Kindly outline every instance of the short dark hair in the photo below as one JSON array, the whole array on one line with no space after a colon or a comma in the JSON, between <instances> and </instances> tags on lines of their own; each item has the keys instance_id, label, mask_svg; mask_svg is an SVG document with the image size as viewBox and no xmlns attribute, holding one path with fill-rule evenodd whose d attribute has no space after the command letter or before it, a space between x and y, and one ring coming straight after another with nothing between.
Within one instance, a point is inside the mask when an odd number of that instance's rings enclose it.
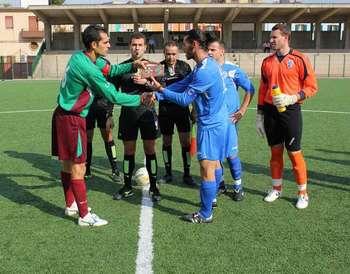
<instances>
[{"instance_id":1,"label":"short dark hair","mask_svg":"<svg viewBox=\"0 0 350 274\"><path fill-rule=\"evenodd\" d=\"M88 25L90 26L86 27L82 35L82 40L84 45L87 50L91 49L91 46L92 42L99 42L101 39L101 33L107 33L107 32L102 26L96 25Z\"/></svg>"},{"instance_id":2,"label":"short dark hair","mask_svg":"<svg viewBox=\"0 0 350 274\"><path fill-rule=\"evenodd\" d=\"M146 38L144 34L143 36L143 34L139 32L137 32L133 33L130 37L129 42L130 45L132 43L130 42L134 39L143 39L146 44Z\"/></svg>"},{"instance_id":3,"label":"short dark hair","mask_svg":"<svg viewBox=\"0 0 350 274\"><path fill-rule=\"evenodd\" d=\"M178 47L177 43L174 41L169 41L165 43L164 46L164 51L166 47Z\"/></svg>"},{"instance_id":4,"label":"short dark hair","mask_svg":"<svg viewBox=\"0 0 350 274\"><path fill-rule=\"evenodd\" d=\"M214 38L210 40L208 40L208 45L210 45L212 43L216 42L221 46L219 47L225 48L225 43L221 40L215 37L216 38Z\"/></svg>"},{"instance_id":5,"label":"short dark hair","mask_svg":"<svg viewBox=\"0 0 350 274\"><path fill-rule=\"evenodd\" d=\"M287 24L283 23L279 23L275 25L274 25L272 29L272 31L279 30L281 31L279 32L281 32L283 36L287 36L290 41L291 37L291 31Z\"/></svg>"},{"instance_id":6,"label":"short dark hair","mask_svg":"<svg viewBox=\"0 0 350 274\"><path fill-rule=\"evenodd\" d=\"M214 38L213 34L212 34L208 32L203 32L199 30L193 29L191 29L185 33L184 39L192 43L195 41L197 41L202 49L208 50L207 49L208 43Z\"/></svg>"}]
</instances>

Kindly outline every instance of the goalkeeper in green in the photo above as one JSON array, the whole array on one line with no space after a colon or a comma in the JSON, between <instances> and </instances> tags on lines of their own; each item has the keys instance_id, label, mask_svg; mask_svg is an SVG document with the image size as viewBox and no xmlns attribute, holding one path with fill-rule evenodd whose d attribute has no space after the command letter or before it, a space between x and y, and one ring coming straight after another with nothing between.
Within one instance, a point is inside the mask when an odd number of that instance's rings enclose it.
<instances>
[{"instance_id":1,"label":"goalkeeper in green","mask_svg":"<svg viewBox=\"0 0 350 274\"><path fill-rule=\"evenodd\" d=\"M84 30L82 37L86 50L77 52L72 55L67 65L64 76L61 82L57 101L58 105L53 114L52 121L52 155L57 157L62 161L61 178L65 196L66 205L65 214L71 216L79 213L78 225L83 226L99 226L106 225L108 222L93 214L88 207L87 202L86 187L84 177L87 145L86 126L85 118L93 101L95 95L101 95L114 104L129 106L139 106L142 102L147 103L146 95L128 95L116 90L114 86L107 81L102 71L107 69L105 65L106 60L100 57L106 56L110 47L110 42L107 33L102 27L91 25ZM111 77L132 71L133 68L145 68L145 63L141 61L134 61L136 62L120 65L114 65L107 67L108 71L106 73Z\"/></svg>"}]
</instances>

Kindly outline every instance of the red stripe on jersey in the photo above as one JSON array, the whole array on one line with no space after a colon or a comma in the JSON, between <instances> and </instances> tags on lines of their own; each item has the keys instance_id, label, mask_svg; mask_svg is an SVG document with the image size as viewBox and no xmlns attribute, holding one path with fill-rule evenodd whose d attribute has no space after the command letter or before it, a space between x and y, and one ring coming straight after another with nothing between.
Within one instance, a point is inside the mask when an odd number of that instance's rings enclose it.
<instances>
[{"instance_id":1,"label":"red stripe on jersey","mask_svg":"<svg viewBox=\"0 0 350 274\"><path fill-rule=\"evenodd\" d=\"M79 95L79 96L76 102L73 106L71 110L70 111L77 113L81 113L84 109L88 103L90 99L91 96L89 91L85 90Z\"/></svg>"}]
</instances>

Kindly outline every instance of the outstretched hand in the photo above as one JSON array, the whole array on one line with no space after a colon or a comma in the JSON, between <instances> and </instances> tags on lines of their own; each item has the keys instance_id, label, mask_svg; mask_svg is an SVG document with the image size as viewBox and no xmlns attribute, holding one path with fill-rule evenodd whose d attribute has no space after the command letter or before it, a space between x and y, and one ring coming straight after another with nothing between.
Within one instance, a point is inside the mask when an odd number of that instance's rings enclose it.
<instances>
[{"instance_id":1,"label":"outstretched hand","mask_svg":"<svg viewBox=\"0 0 350 274\"><path fill-rule=\"evenodd\" d=\"M141 103L146 106L149 107L153 107L155 105L156 99L156 98L153 92L144 92L143 94L142 92L141 99Z\"/></svg>"}]
</instances>

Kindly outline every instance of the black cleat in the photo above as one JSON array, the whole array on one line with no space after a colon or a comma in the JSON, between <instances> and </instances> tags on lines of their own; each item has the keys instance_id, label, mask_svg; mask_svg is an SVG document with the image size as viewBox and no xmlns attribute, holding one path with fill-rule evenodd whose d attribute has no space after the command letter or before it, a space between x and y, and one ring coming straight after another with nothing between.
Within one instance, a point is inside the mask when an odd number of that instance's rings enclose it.
<instances>
[{"instance_id":1,"label":"black cleat","mask_svg":"<svg viewBox=\"0 0 350 274\"><path fill-rule=\"evenodd\" d=\"M118 169L116 169L112 171L111 177L114 182L122 182L122 178Z\"/></svg>"},{"instance_id":2,"label":"black cleat","mask_svg":"<svg viewBox=\"0 0 350 274\"><path fill-rule=\"evenodd\" d=\"M227 191L227 189L224 181L221 181L219 187L218 191L218 195L225 194Z\"/></svg>"},{"instance_id":3,"label":"black cleat","mask_svg":"<svg viewBox=\"0 0 350 274\"><path fill-rule=\"evenodd\" d=\"M196 213L187 214L182 217L183 220L193 223L197 224L202 223L211 223L213 220L213 216L208 217L210 218L205 218L201 216L198 212L194 212Z\"/></svg>"},{"instance_id":4,"label":"black cleat","mask_svg":"<svg viewBox=\"0 0 350 274\"><path fill-rule=\"evenodd\" d=\"M193 176L187 175L189 176L183 176L183 183L187 185L192 187L195 186L196 186L196 185L192 177Z\"/></svg>"},{"instance_id":5,"label":"black cleat","mask_svg":"<svg viewBox=\"0 0 350 274\"><path fill-rule=\"evenodd\" d=\"M124 198L128 198L133 196L134 195L133 188L130 186L128 186L124 185L120 190L113 195L113 199L116 200L120 200Z\"/></svg>"},{"instance_id":6,"label":"black cleat","mask_svg":"<svg viewBox=\"0 0 350 274\"><path fill-rule=\"evenodd\" d=\"M244 193L245 195L243 188L241 188L237 190L233 190L233 195L232 199L235 201L242 201L244 198Z\"/></svg>"},{"instance_id":7,"label":"black cleat","mask_svg":"<svg viewBox=\"0 0 350 274\"><path fill-rule=\"evenodd\" d=\"M153 202L159 202L161 199L160 193L158 188L156 187L152 188L150 188L149 193L151 197Z\"/></svg>"}]
</instances>

